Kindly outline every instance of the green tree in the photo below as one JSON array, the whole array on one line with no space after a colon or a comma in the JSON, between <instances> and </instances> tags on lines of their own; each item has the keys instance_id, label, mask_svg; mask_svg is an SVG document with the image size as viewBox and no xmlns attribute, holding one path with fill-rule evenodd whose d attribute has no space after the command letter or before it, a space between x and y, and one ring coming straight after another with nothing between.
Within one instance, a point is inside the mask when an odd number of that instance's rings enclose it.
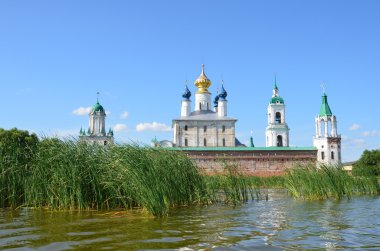
<instances>
[{"instance_id":1,"label":"green tree","mask_svg":"<svg viewBox=\"0 0 380 251\"><path fill-rule=\"evenodd\" d=\"M353 169L353 174L357 176L379 176L380 174L380 149L376 150L365 150L362 155L360 159L354 164Z\"/></svg>"}]
</instances>

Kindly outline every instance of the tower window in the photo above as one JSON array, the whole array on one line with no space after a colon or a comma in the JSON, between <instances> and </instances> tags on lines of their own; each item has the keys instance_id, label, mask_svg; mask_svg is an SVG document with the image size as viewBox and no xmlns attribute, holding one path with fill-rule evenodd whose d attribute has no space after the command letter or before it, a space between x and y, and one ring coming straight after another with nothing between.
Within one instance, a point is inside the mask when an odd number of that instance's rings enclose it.
<instances>
[{"instance_id":1,"label":"tower window","mask_svg":"<svg viewBox=\"0 0 380 251\"><path fill-rule=\"evenodd\" d=\"M188 126L186 125L185 124L184 130L187 131L188 130Z\"/></svg>"},{"instance_id":2,"label":"tower window","mask_svg":"<svg viewBox=\"0 0 380 251\"><path fill-rule=\"evenodd\" d=\"M188 144L188 140L189 139L185 138L185 145L187 148Z\"/></svg>"},{"instance_id":3,"label":"tower window","mask_svg":"<svg viewBox=\"0 0 380 251\"><path fill-rule=\"evenodd\" d=\"M275 117L276 117L275 120L276 123L281 123L281 113L280 112L276 112Z\"/></svg>"},{"instance_id":4,"label":"tower window","mask_svg":"<svg viewBox=\"0 0 380 251\"><path fill-rule=\"evenodd\" d=\"M207 141L205 137L204 139L204 145L206 148L207 145Z\"/></svg>"},{"instance_id":5,"label":"tower window","mask_svg":"<svg viewBox=\"0 0 380 251\"><path fill-rule=\"evenodd\" d=\"M332 150L331 154L331 158L333 161L334 157L334 152Z\"/></svg>"},{"instance_id":6,"label":"tower window","mask_svg":"<svg viewBox=\"0 0 380 251\"><path fill-rule=\"evenodd\" d=\"M222 132L225 132L225 126L223 124L222 128Z\"/></svg>"},{"instance_id":7,"label":"tower window","mask_svg":"<svg viewBox=\"0 0 380 251\"><path fill-rule=\"evenodd\" d=\"M283 140L281 135L278 135L277 138L277 147L282 147L283 145Z\"/></svg>"},{"instance_id":8,"label":"tower window","mask_svg":"<svg viewBox=\"0 0 380 251\"><path fill-rule=\"evenodd\" d=\"M325 156L324 152L321 152L321 159L324 160Z\"/></svg>"},{"instance_id":9,"label":"tower window","mask_svg":"<svg viewBox=\"0 0 380 251\"><path fill-rule=\"evenodd\" d=\"M226 142L224 137L222 141L223 147L227 146L226 145Z\"/></svg>"},{"instance_id":10,"label":"tower window","mask_svg":"<svg viewBox=\"0 0 380 251\"><path fill-rule=\"evenodd\" d=\"M207 132L207 126L204 126L204 132Z\"/></svg>"}]
</instances>

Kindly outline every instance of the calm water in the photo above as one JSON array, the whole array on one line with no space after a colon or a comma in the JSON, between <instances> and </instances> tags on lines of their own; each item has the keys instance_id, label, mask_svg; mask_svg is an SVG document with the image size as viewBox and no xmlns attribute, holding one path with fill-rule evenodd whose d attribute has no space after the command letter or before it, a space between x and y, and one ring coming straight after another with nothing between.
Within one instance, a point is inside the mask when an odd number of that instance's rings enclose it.
<instances>
[{"instance_id":1,"label":"calm water","mask_svg":"<svg viewBox=\"0 0 380 251\"><path fill-rule=\"evenodd\" d=\"M357 197L351 200L314 202L296 201L286 196L285 191L269 191L269 201L254 201L234 208L222 205L215 205L206 207L186 208L175 210L169 217L161 218L155 218L147 216L140 212L87 212L83 213L51 212L38 210L0 211L0 250L159 250L291 250L314 249L337 250L341 249L356 250L371 249L380 251L380 197Z\"/></svg>"}]
</instances>

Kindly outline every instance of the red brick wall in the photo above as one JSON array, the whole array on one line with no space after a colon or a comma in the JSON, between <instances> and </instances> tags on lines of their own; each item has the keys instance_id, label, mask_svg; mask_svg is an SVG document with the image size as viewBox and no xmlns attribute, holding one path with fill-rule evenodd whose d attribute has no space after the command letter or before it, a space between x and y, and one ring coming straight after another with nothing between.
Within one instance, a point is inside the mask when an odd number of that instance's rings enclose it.
<instances>
[{"instance_id":1,"label":"red brick wall","mask_svg":"<svg viewBox=\"0 0 380 251\"><path fill-rule=\"evenodd\" d=\"M212 175L212 174L223 173L226 165L236 165L242 174L254 176L266 176L283 175L286 168L290 168L298 164L305 165L311 163L315 163L317 160L317 150L283 150L279 151L271 150L256 150L234 151L195 151L187 150L189 151L184 151L196 164L202 173Z\"/></svg>"}]
</instances>

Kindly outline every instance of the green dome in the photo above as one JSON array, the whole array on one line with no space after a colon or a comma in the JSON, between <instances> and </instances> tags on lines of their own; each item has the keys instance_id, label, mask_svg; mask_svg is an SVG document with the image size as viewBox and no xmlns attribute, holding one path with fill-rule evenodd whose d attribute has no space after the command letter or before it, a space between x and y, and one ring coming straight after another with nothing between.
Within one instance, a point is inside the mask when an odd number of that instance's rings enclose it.
<instances>
[{"instance_id":1,"label":"green dome","mask_svg":"<svg viewBox=\"0 0 380 251\"><path fill-rule=\"evenodd\" d=\"M103 114L104 110L104 109L102 105L101 106L99 102L97 102L94 106L93 104L92 111L93 112L102 112Z\"/></svg>"},{"instance_id":2,"label":"green dome","mask_svg":"<svg viewBox=\"0 0 380 251\"><path fill-rule=\"evenodd\" d=\"M279 97L273 97L272 99L271 97L270 103L273 104L284 104L284 102L283 98Z\"/></svg>"}]
</instances>

